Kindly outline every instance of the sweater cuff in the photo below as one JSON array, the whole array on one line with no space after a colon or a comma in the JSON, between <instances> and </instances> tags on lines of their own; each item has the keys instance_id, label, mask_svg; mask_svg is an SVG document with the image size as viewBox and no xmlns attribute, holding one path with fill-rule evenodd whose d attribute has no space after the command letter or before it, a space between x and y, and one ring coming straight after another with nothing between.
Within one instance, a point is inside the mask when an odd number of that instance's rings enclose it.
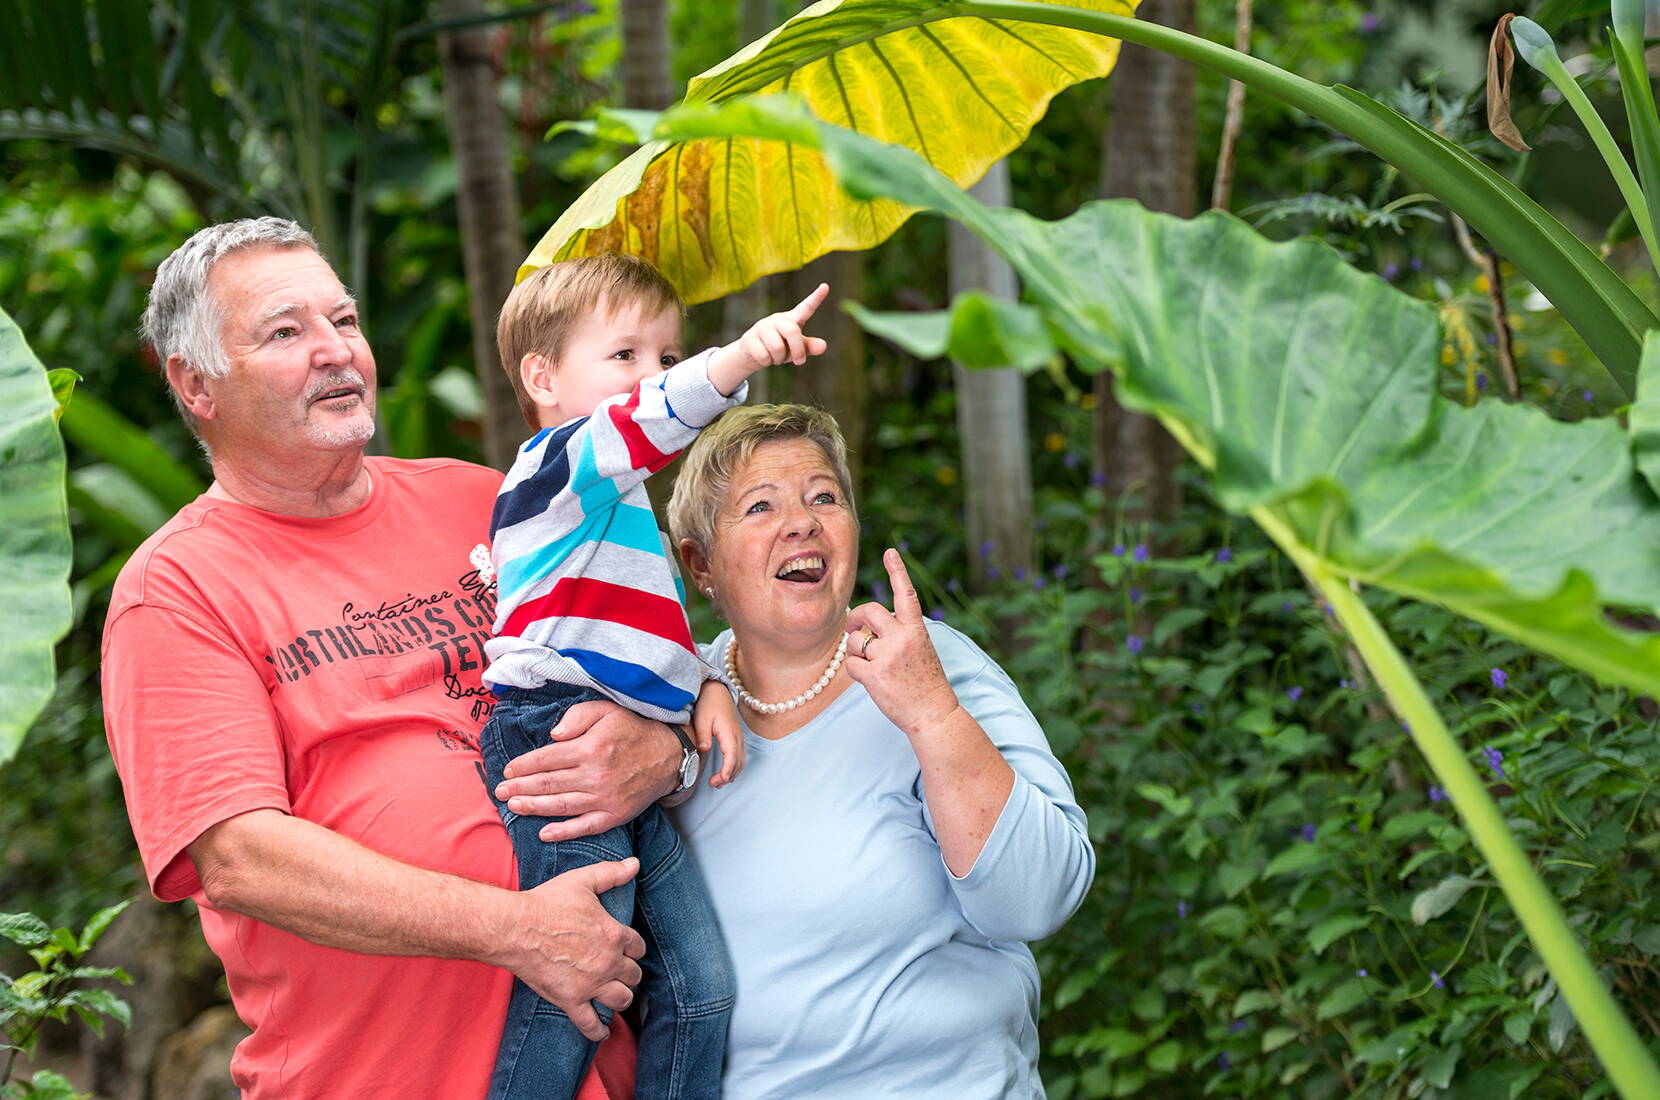
<instances>
[{"instance_id":1,"label":"sweater cuff","mask_svg":"<svg viewBox=\"0 0 1660 1100\"><path fill-rule=\"evenodd\" d=\"M709 379L708 366L715 349L709 349L671 368L663 377L661 384L671 417L690 428L699 429L705 427L723 412L744 402L748 392L747 380L730 396L722 395Z\"/></svg>"}]
</instances>

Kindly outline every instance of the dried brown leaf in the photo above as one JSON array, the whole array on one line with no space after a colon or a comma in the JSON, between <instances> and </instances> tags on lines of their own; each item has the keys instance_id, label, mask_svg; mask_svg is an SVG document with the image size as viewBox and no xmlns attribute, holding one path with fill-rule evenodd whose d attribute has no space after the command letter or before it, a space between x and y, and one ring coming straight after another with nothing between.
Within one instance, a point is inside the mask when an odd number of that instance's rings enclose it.
<instances>
[{"instance_id":1,"label":"dried brown leaf","mask_svg":"<svg viewBox=\"0 0 1660 1100\"><path fill-rule=\"evenodd\" d=\"M1488 125L1493 134L1508 146L1518 151L1527 151L1531 148L1525 141L1513 121L1511 113L1511 77L1516 55L1509 34L1509 25L1516 15L1507 12L1497 23L1490 42L1486 90L1486 98Z\"/></svg>"}]
</instances>

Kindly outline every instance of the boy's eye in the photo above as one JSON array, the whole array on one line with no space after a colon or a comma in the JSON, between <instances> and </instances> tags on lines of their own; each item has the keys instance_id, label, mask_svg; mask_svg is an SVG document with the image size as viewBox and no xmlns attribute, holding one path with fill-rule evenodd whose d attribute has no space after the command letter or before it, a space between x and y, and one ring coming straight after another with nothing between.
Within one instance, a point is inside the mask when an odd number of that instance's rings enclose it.
<instances>
[{"instance_id":1,"label":"boy's eye","mask_svg":"<svg viewBox=\"0 0 1660 1100\"><path fill-rule=\"evenodd\" d=\"M662 356L660 361L665 368L674 366L679 361L677 356L670 354L666 354Z\"/></svg>"},{"instance_id":2,"label":"boy's eye","mask_svg":"<svg viewBox=\"0 0 1660 1100\"><path fill-rule=\"evenodd\" d=\"M625 360L631 360L633 357L633 351L630 349L623 349L614 353L613 358Z\"/></svg>"}]
</instances>

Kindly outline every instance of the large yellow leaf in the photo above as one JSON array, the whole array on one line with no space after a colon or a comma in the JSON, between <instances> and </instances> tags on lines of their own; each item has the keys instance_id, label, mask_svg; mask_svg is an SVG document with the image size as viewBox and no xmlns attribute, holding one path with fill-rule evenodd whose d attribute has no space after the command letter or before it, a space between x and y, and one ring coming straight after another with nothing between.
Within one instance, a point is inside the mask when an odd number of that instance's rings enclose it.
<instances>
[{"instance_id":1,"label":"large yellow leaf","mask_svg":"<svg viewBox=\"0 0 1660 1100\"><path fill-rule=\"evenodd\" d=\"M714 103L759 92L790 92L804 97L815 115L881 140L910 147L959 185L967 186L1023 141L1054 95L1074 83L1110 73L1120 45L1115 39L1043 24L953 15L954 5L933 0L823 0L688 84L687 100ZM520 275L557 260L615 250L645 256L667 274L690 303L721 297L770 272L793 269L829 251L865 249L889 237L912 211L892 201L858 202L842 191L817 151L782 142L736 137L646 144L591 186L547 232L520 269ZM1129 15L1138 0L1059 0L1069 6Z\"/></svg>"}]
</instances>

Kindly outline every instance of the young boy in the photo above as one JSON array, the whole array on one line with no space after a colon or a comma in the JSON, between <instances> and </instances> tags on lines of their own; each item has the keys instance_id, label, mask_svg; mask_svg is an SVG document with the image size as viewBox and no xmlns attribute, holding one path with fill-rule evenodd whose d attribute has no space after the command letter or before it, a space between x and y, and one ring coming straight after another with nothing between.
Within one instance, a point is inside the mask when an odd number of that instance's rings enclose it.
<instances>
[{"instance_id":1,"label":"young boy","mask_svg":"<svg viewBox=\"0 0 1660 1100\"><path fill-rule=\"evenodd\" d=\"M684 746L680 790L696 782L700 753L719 742L723 769L709 781L717 788L730 782L743 766L743 743L731 695L694 648L679 584L643 484L723 411L742 402L752 372L824 352L825 342L800 331L828 292L823 284L793 310L764 318L734 343L681 361L682 302L657 269L634 257L609 254L547 265L521 280L505 302L497 329L503 363L534 435L521 448L496 500L491 532L498 605L485 679L500 697L480 739L489 786L493 792L508 761L545 743L567 708L586 700L609 699L674 728ZM601 897L611 915L628 924L638 909L646 945L636 1090L637 1097L717 1097L732 992L731 969L704 886L666 816L655 805L627 824L598 835L550 844L537 836L546 819L519 817L498 801L498 810L512 837L523 890L576 866L635 855L641 862L636 880ZM545 1100L573 1095L596 1049L560 1011L516 980L490 1095L492 1100ZM694 738L679 728L691 719Z\"/></svg>"}]
</instances>

